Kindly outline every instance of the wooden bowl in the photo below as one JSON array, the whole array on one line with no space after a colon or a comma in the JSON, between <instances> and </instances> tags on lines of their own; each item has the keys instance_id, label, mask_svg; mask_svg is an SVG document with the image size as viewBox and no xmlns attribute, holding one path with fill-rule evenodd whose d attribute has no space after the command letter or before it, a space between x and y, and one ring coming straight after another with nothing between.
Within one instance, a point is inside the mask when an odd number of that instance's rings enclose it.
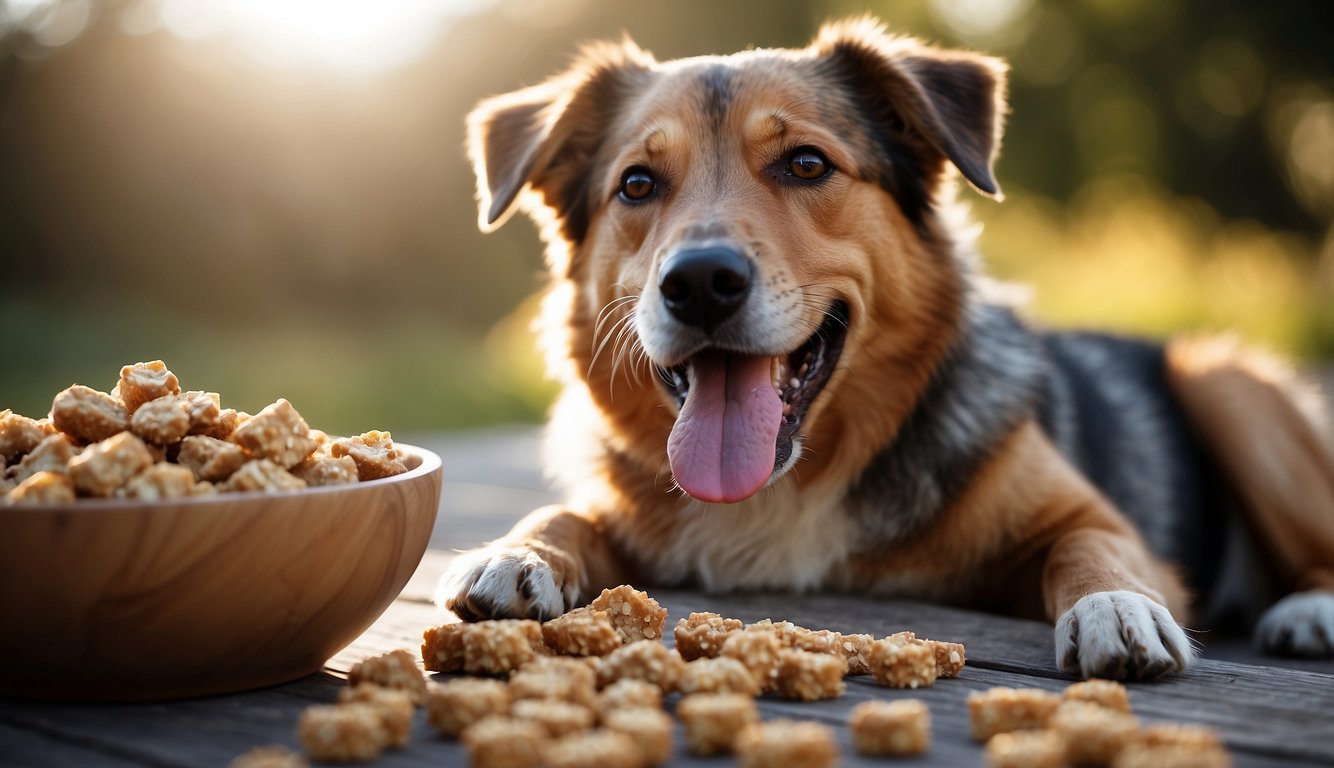
<instances>
[{"instance_id":1,"label":"wooden bowl","mask_svg":"<svg viewBox=\"0 0 1334 768\"><path fill-rule=\"evenodd\" d=\"M118 500L83 500L71 505L0 508L0 695L54 699L127 701L176 698L237 691L287 682L317 672L325 661L368 628L397 596L420 562L432 529L440 496L442 472L440 457L417 447L400 446L409 456L410 472L386 479L278 494L248 493L149 503Z\"/></svg>"}]
</instances>

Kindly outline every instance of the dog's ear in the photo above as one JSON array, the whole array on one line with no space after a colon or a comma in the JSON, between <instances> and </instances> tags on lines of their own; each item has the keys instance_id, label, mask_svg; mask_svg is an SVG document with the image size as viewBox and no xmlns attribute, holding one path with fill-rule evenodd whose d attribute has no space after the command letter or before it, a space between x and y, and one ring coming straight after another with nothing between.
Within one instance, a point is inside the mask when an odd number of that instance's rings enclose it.
<instances>
[{"instance_id":1,"label":"dog's ear","mask_svg":"<svg viewBox=\"0 0 1334 768\"><path fill-rule=\"evenodd\" d=\"M883 121L901 120L958 168L961 173L978 191L1000 198L1000 190L993 173L993 164L1000 145L1004 117L1007 66L1002 60L969 52L943 50L923 45L912 39L890 36L881 24L867 17L824 26L812 47L866 102L873 119Z\"/></svg>"},{"instance_id":2,"label":"dog's ear","mask_svg":"<svg viewBox=\"0 0 1334 768\"><path fill-rule=\"evenodd\" d=\"M618 104L654 60L627 38L619 44L601 44L585 48L569 70L533 87L482 101L468 116L468 152L478 179L479 226L488 233L501 225L513 211L523 189L529 185L541 194L545 204L557 213L569 239L581 240L587 224L586 198L589 167Z\"/></svg>"}]
</instances>

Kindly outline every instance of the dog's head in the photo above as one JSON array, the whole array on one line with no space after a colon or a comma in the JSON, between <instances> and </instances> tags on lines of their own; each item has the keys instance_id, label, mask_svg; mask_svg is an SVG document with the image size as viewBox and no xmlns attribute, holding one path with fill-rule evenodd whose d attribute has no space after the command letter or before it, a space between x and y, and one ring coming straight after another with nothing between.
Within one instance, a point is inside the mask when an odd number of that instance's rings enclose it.
<instances>
[{"instance_id":1,"label":"dog's head","mask_svg":"<svg viewBox=\"0 0 1334 768\"><path fill-rule=\"evenodd\" d=\"M640 450L661 456L664 438L673 475L682 489L702 501L741 501L791 469L807 444L829 461L846 445L880 446L904 415L906 388L921 387L957 318L963 279L937 208L950 164L984 194L999 193L991 168L1003 113L1003 65L990 57L932 49L861 19L829 26L804 50L761 50L659 63L629 42L587 49L570 70L540 85L483 102L470 117L470 149L479 179L482 228L496 228L519 204L543 226L557 283L572 289L564 311L569 355L594 399L623 434L640 435Z\"/></svg>"}]
</instances>

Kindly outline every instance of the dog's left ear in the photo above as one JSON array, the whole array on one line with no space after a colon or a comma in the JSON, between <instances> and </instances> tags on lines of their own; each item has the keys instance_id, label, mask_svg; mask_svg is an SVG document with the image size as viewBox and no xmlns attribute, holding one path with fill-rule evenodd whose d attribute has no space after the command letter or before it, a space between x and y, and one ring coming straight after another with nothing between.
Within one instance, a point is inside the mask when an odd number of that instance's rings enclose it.
<instances>
[{"instance_id":1,"label":"dog's left ear","mask_svg":"<svg viewBox=\"0 0 1334 768\"><path fill-rule=\"evenodd\" d=\"M1003 129L1007 65L1000 59L968 52L944 50L926 46L910 38L891 37L879 22L866 18L825 25L812 47L866 100L874 119L885 122L902 120L953 163L977 190L997 198L1002 195L992 172Z\"/></svg>"}]
</instances>

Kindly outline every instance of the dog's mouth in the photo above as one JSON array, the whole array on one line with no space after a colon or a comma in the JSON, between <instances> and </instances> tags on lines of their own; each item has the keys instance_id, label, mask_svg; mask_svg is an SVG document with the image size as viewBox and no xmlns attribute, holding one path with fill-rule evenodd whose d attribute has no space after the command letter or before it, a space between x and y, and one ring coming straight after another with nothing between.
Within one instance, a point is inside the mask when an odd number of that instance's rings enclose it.
<instances>
[{"instance_id":1,"label":"dog's mouth","mask_svg":"<svg viewBox=\"0 0 1334 768\"><path fill-rule=\"evenodd\" d=\"M781 356L753 355L716 348L704 348L679 365L660 369L661 378L681 409L668 441L668 456L676 483L691 496L702 501L730 503L750 497L776 475L788 469L794 454L794 442L810 407L831 378L847 337L847 305L837 300L829 307L820 326L802 345Z\"/></svg>"}]
</instances>

